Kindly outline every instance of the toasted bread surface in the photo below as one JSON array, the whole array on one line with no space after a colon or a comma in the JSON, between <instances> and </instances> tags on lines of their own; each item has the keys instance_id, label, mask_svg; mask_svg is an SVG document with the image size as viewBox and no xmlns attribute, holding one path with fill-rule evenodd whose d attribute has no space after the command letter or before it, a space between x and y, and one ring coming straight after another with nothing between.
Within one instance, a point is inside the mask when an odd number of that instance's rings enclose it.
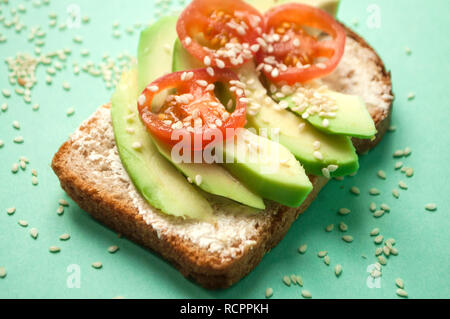
<instances>
[{"instance_id":1,"label":"toasted bread surface","mask_svg":"<svg viewBox=\"0 0 450 319\"><path fill-rule=\"evenodd\" d=\"M52 168L60 180L61 186L74 201L85 211L104 224L134 241L157 252L174 265L184 276L192 278L204 287L213 289L229 287L246 275L260 262L264 255L282 239L295 219L307 209L328 180L322 177L310 177L314 189L302 205L298 208L289 208L273 202L266 202L267 207L265 211L257 213L245 211L245 207L217 198L210 198L217 220L215 224L195 221L184 220L166 215L151 207L138 194L120 162L113 134L109 106L105 105L97 110L60 149L53 159ZM378 130L376 140L354 140L354 144L360 154L366 152L381 140L389 126L390 115L392 111L392 90L390 76L386 71L382 61L371 47L360 37L348 29L347 49L342 63L335 72L324 80L331 88L342 92L360 95L366 102ZM368 87L367 83L356 83L365 79L362 74L371 74L370 92L361 90ZM350 63L359 58L357 66Z\"/></svg>"}]
</instances>

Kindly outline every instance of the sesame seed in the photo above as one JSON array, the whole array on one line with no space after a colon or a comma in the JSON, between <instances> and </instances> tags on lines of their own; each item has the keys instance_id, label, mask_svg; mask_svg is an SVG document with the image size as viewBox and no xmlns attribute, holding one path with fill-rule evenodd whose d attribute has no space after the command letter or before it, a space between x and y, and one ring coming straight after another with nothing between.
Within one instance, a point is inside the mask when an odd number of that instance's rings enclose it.
<instances>
[{"instance_id":1,"label":"sesame seed","mask_svg":"<svg viewBox=\"0 0 450 319\"><path fill-rule=\"evenodd\" d=\"M375 244L379 244L383 241L384 237L381 235L379 235L374 238L374 242Z\"/></svg>"},{"instance_id":2,"label":"sesame seed","mask_svg":"<svg viewBox=\"0 0 450 319\"><path fill-rule=\"evenodd\" d=\"M399 198L400 195L398 190L396 189L394 189L392 190L392 194L395 198Z\"/></svg>"},{"instance_id":3,"label":"sesame seed","mask_svg":"<svg viewBox=\"0 0 450 319\"><path fill-rule=\"evenodd\" d=\"M404 287L404 282L401 278L397 278L395 281L395 283L398 288L403 289Z\"/></svg>"},{"instance_id":4,"label":"sesame seed","mask_svg":"<svg viewBox=\"0 0 450 319\"><path fill-rule=\"evenodd\" d=\"M346 235L342 237L342 241L343 240L348 243L354 242L352 241L354 240L353 236L347 235Z\"/></svg>"},{"instance_id":5,"label":"sesame seed","mask_svg":"<svg viewBox=\"0 0 450 319\"><path fill-rule=\"evenodd\" d=\"M143 94L139 96L138 101L139 105L142 106L145 104L146 100L146 96Z\"/></svg>"},{"instance_id":6,"label":"sesame seed","mask_svg":"<svg viewBox=\"0 0 450 319\"><path fill-rule=\"evenodd\" d=\"M195 182L197 186L200 186L202 183L202 176L200 175L196 175L195 178Z\"/></svg>"},{"instance_id":7,"label":"sesame seed","mask_svg":"<svg viewBox=\"0 0 450 319\"><path fill-rule=\"evenodd\" d=\"M385 212L389 212L390 211L390 207L386 204L385 205L384 203L380 205L381 209L385 211Z\"/></svg>"},{"instance_id":8,"label":"sesame seed","mask_svg":"<svg viewBox=\"0 0 450 319\"><path fill-rule=\"evenodd\" d=\"M70 235L66 233L67 234L62 234L59 238L60 240L65 241L69 240L70 239Z\"/></svg>"},{"instance_id":9,"label":"sesame seed","mask_svg":"<svg viewBox=\"0 0 450 319\"><path fill-rule=\"evenodd\" d=\"M380 255L377 257L379 263L382 265L386 265L387 264L387 260L384 256Z\"/></svg>"},{"instance_id":10,"label":"sesame seed","mask_svg":"<svg viewBox=\"0 0 450 319\"><path fill-rule=\"evenodd\" d=\"M56 211L58 215L62 215L64 212L64 208L61 204Z\"/></svg>"},{"instance_id":11,"label":"sesame seed","mask_svg":"<svg viewBox=\"0 0 450 319\"><path fill-rule=\"evenodd\" d=\"M410 100L410 101L414 99L415 99L416 96L414 92L410 92L408 95L408 100Z\"/></svg>"},{"instance_id":12,"label":"sesame seed","mask_svg":"<svg viewBox=\"0 0 450 319\"><path fill-rule=\"evenodd\" d=\"M34 239L37 239L38 235L38 230L35 228L30 229L30 233L29 231L31 237Z\"/></svg>"},{"instance_id":13,"label":"sesame seed","mask_svg":"<svg viewBox=\"0 0 450 319\"><path fill-rule=\"evenodd\" d=\"M148 90L152 92L157 92L159 89L159 87L155 85L153 85L149 87L148 86Z\"/></svg>"},{"instance_id":14,"label":"sesame seed","mask_svg":"<svg viewBox=\"0 0 450 319\"><path fill-rule=\"evenodd\" d=\"M405 52L407 55L411 55L412 54L412 50L408 47L405 47Z\"/></svg>"},{"instance_id":15,"label":"sesame seed","mask_svg":"<svg viewBox=\"0 0 450 319\"><path fill-rule=\"evenodd\" d=\"M204 61L203 59L203 63L207 66L210 66L211 64L211 58L209 56L205 56Z\"/></svg>"},{"instance_id":16,"label":"sesame seed","mask_svg":"<svg viewBox=\"0 0 450 319\"><path fill-rule=\"evenodd\" d=\"M340 231L342 232L346 232L348 230L348 226L343 222L340 222L339 227Z\"/></svg>"},{"instance_id":17,"label":"sesame seed","mask_svg":"<svg viewBox=\"0 0 450 319\"><path fill-rule=\"evenodd\" d=\"M265 292L266 299L267 298L269 298L273 296L273 289L271 288L267 288Z\"/></svg>"},{"instance_id":18,"label":"sesame seed","mask_svg":"<svg viewBox=\"0 0 450 319\"><path fill-rule=\"evenodd\" d=\"M322 168L322 173L325 178L330 179L331 177L330 172L328 168Z\"/></svg>"},{"instance_id":19,"label":"sesame seed","mask_svg":"<svg viewBox=\"0 0 450 319\"><path fill-rule=\"evenodd\" d=\"M36 176L32 176L32 184L36 186L37 184L38 186L38 180Z\"/></svg>"},{"instance_id":20,"label":"sesame seed","mask_svg":"<svg viewBox=\"0 0 450 319\"><path fill-rule=\"evenodd\" d=\"M313 155L316 159L321 160L323 160L323 156L321 152L318 151L314 151Z\"/></svg>"},{"instance_id":21,"label":"sesame seed","mask_svg":"<svg viewBox=\"0 0 450 319\"><path fill-rule=\"evenodd\" d=\"M386 257L388 257L390 254L390 248L388 246L384 246L383 248L383 252Z\"/></svg>"},{"instance_id":22,"label":"sesame seed","mask_svg":"<svg viewBox=\"0 0 450 319\"><path fill-rule=\"evenodd\" d=\"M378 256L382 254L383 250L381 247L378 247L375 251L375 256Z\"/></svg>"},{"instance_id":23,"label":"sesame seed","mask_svg":"<svg viewBox=\"0 0 450 319\"><path fill-rule=\"evenodd\" d=\"M437 209L437 205L434 203L429 203L425 205L425 209L429 211L435 211Z\"/></svg>"},{"instance_id":24,"label":"sesame seed","mask_svg":"<svg viewBox=\"0 0 450 319\"><path fill-rule=\"evenodd\" d=\"M92 267L96 269L99 269L103 267L102 263L100 262L94 262L93 264L92 262Z\"/></svg>"},{"instance_id":25,"label":"sesame seed","mask_svg":"<svg viewBox=\"0 0 450 319\"><path fill-rule=\"evenodd\" d=\"M398 251L395 247L391 247L393 248L390 248L390 253L393 255L397 256L398 255Z\"/></svg>"},{"instance_id":26,"label":"sesame seed","mask_svg":"<svg viewBox=\"0 0 450 319\"><path fill-rule=\"evenodd\" d=\"M380 194L380 190L379 190L376 188L372 188L369 190L369 194L375 196Z\"/></svg>"},{"instance_id":27,"label":"sesame seed","mask_svg":"<svg viewBox=\"0 0 450 319\"><path fill-rule=\"evenodd\" d=\"M369 207L370 209L370 211L375 212L376 210L376 204L373 202L371 202Z\"/></svg>"},{"instance_id":28,"label":"sesame seed","mask_svg":"<svg viewBox=\"0 0 450 319\"><path fill-rule=\"evenodd\" d=\"M287 286L291 286L291 278L290 280L289 276L284 276L282 280L285 285Z\"/></svg>"},{"instance_id":29,"label":"sesame seed","mask_svg":"<svg viewBox=\"0 0 450 319\"><path fill-rule=\"evenodd\" d=\"M192 42L192 39L190 37L186 37L184 40L185 45L189 46Z\"/></svg>"},{"instance_id":30,"label":"sesame seed","mask_svg":"<svg viewBox=\"0 0 450 319\"><path fill-rule=\"evenodd\" d=\"M28 226L28 222L24 220L20 220L19 219L18 224L23 227L27 227Z\"/></svg>"},{"instance_id":31,"label":"sesame seed","mask_svg":"<svg viewBox=\"0 0 450 319\"><path fill-rule=\"evenodd\" d=\"M328 254L328 251L319 251L318 253L318 257L322 258Z\"/></svg>"},{"instance_id":32,"label":"sesame seed","mask_svg":"<svg viewBox=\"0 0 450 319\"><path fill-rule=\"evenodd\" d=\"M112 254L116 253L119 249L119 247L115 245L108 247L108 252Z\"/></svg>"},{"instance_id":33,"label":"sesame seed","mask_svg":"<svg viewBox=\"0 0 450 319\"><path fill-rule=\"evenodd\" d=\"M413 168L406 168L405 172L407 177L412 177L414 175L414 171Z\"/></svg>"},{"instance_id":34,"label":"sesame seed","mask_svg":"<svg viewBox=\"0 0 450 319\"><path fill-rule=\"evenodd\" d=\"M69 206L69 203L64 199L60 199L58 202L60 205L65 206Z\"/></svg>"},{"instance_id":35,"label":"sesame seed","mask_svg":"<svg viewBox=\"0 0 450 319\"><path fill-rule=\"evenodd\" d=\"M330 258L327 254L325 257L324 255L324 263L328 266L330 263Z\"/></svg>"},{"instance_id":36,"label":"sesame seed","mask_svg":"<svg viewBox=\"0 0 450 319\"><path fill-rule=\"evenodd\" d=\"M7 210L6 210L8 215L12 215L16 212L16 208L14 207L9 207L11 208L7 208Z\"/></svg>"},{"instance_id":37,"label":"sesame seed","mask_svg":"<svg viewBox=\"0 0 450 319\"><path fill-rule=\"evenodd\" d=\"M379 170L377 173L377 176L382 179L386 179L386 174L383 170Z\"/></svg>"},{"instance_id":38,"label":"sesame seed","mask_svg":"<svg viewBox=\"0 0 450 319\"><path fill-rule=\"evenodd\" d=\"M359 195L360 193L360 189L358 187L354 186L350 189L350 192L355 195Z\"/></svg>"},{"instance_id":39,"label":"sesame seed","mask_svg":"<svg viewBox=\"0 0 450 319\"><path fill-rule=\"evenodd\" d=\"M393 157L403 157L404 155L404 151L402 150L397 150L393 153Z\"/></svg>"},{"instance_id":40,"label":"sesame seed","mask_svg":"<svg viewBox=\"0 0 450 319\"><path fill-rule=\"evenodd\" d=\"M14 138L13 141L14 143L18 144L22 144L24 142L24 138L22 136L18 136Z\"/></svg>"},{"instance_id":41,"label":"sesame seed","mask_svg":"<svg viewBox=\"0 0 450 319\"><path fill-rule=\"evenodd\" d=\"M351 211L347 208L340 208L338 212L340 215L348 215Z\"/></svg>"},{"instance_id":42,"label":"sesame seed","mask_svg":"<svg viewBox=\"0 0 450 319\"><path fill-rule=\"evenodd\" d=\"M408 297L408 293L404 290L399 288L399 289L396 290L396 294L401 297L406 297L404 298Z\"/></svg>"},{"instance_id":43,"label":"sesame seed","mask_svg":"<svg viewBox=\"0 0 450 319\"><path fill-rule=\"evenodd\" d=\"M325 229L327 232L331 232L334 228L334 224L330 224L326 226Z\"/></svg>"},{"instance_id":44,"label":"sesame seed","mask_svg":"<svg viewBox=\"0 0 450 319\"><path fill-rule=\"evenodd\" d=\"M298 249L298 252L302 254L306 253L307 249L307 244L305 244L301 245Z\"/></svg>"},{"instance_id":45,"label":"sesame seed","mask_svg":"<svg viewBox=\"0 0 450 319\"><path fill-rule=\"evenodd\" d=\"M312 294L307 290L303 290L302 289L301 294L304 298L312 298Z\"/></svg>"},{"instance_id":46,"label":"sesame seed","mask_svg":"<svg viewBox=\"0 0 450 319\"><path fill-rule=\"evenodd\" d=\"M403 162L399 161L395 163L395 168L396 170L399 169L403 166Z\"/></svg>"},{"instance_id":47,"label":"sesame seed","mask_svg":"<svg viewBox=\"0 0 450 319\"><path fill-rule=\"evenodd\" d=\"M7 89L3 89L2 92L2 93L5 98L9 98L11 95L11 91Z\"/></svg>"},{"instance_id":48,"label":"sesame seed","mask_svg":"<svg viewBox=\"0 0 450 319\"><path fill-rule=\"evenodd\" d=\"M342 271L342 266L340 264L336 264L338 265L335 265L334 269L336 277L339 277L341 275Z\"/></svg>"},{"instance_id":49,"label":"sesame seed","mask_svg":"<svg viewBox=\"0 0 450 319\"><path fill-rule=\"evenodd\" d=\"M7 272L5 268L6 267L1 266L3 267L0 267L0 278L5 278L7 274Z\"/></svg>"},{"instance_id":50,"label":"sesame seed","mask_svg":"<svg viewBox=\"0 0 450 319\"><path fill-rule=\"evenodd\" d=\"M404 150L404 156L409 156L412 152L411 148L410 147L406 147Z\"/></svg>"},{"instance_id":51,"label":"sesame seed","mask_svg":"<svg viewBox=\"0 0 450 319\"><path fill-rule=\"evenodd\" d=\"M221 69L225 68L225 64L222 60L218 59L216 59L216 63L217 67L219 67Z\"/></svg>"},{"instance_id":52,"label":"sesame seed","mask_svg":"<svg viewBox=\"0 0 450 319\"><path fill-rule=\"evenodd\" d=\"M14 163L11 168L11 172L15 174L16 173L17 173L19 169L19 165L18 163Z\"/></svg>"},{"instance_id":53,"label":"sesame seed","mask_svg":"<svg viewBox=\"0 0 450 319\"><path fill-rule=\"evenodd\" d=\"M408 187L405 182L401 181L400 180L399 185L400 188L405 190L409 188Z\"/></svg>"},{"instance_id":54,"label":"sesame seed","mask_svg":"<svg viewBox=\"0 0 450 319\"><path fill-rule=\"evenodd\" d=\"M142 143L140 142L135 141L137 142L133 142L132 147L134 150L140 150L142 147Z\"/></svg>"},{"instance_id":55,"label":"sesame seed","mask_svg":"<svg viewBox=\"0 0 450 319\"><path fill-rule=\"evenodd\" d=\"M71 116L75 113L75 109L72 107L71 107L66 110L66 114L67 116Z\"/></svg>"}]
</instances>

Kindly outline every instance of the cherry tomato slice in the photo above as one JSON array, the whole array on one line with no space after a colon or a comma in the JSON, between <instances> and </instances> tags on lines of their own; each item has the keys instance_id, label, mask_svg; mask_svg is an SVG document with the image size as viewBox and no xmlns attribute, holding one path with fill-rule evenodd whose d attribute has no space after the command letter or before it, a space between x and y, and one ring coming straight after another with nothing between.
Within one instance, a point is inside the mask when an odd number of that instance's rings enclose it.
<instances>
[{"instance_id":1,"label":"cherry tomato slice","mask_svg":"<svg viewBox=\"0 0 450 319\"><path fill-rule=\"evenodd\" d=\"M305 82L328 75L337 67L344 53L346 38L345 29L331 15L320 9L301 4L287 4L273 8L265 14L265 33L263 37L266 43L256 55L258 66L272 82L292 85L301 82ZM319 40L318 37L310 34L311 30L318 30L329 35L325 40Z\"/></svg>"},{"instance_id":2,"label":"cherry tomato slice","mask_svg":"<svg viewBox=\"0 0 450 319\"><path fill-rule=\"evenodd\" d=\"M239 66L253 58L255 53L261 48L256 39L262 34L264 27L263 22L263 18L259 12L251 6L240 0L193 0L181 14L178 20L177 27L177 32L181 42L187 51L197 59L206 65L221 68L230 68Z\"/></svg>"},{"instance_id":3,"label":"cherry tomato slice","mask_svg":"<svg viewBox=\"0 0 450 319\"><path fill-rule=\"evenodd\" d=\"M154 81L145 88L138 100L138 109L142 120L150 134L167 145L173 146L182 140L181 134L174 135L174 132L190 135L191 149L197 151L202 150L211 143L210 136L221 136L223 140L234 137L226 129L244 128L246 120L246 99L242 90L231 89L239 79L236 74L229 70L223 70L215 68L213 76L205 69L198 69L189 71L172 73L164 76ZM234 110L231 114L214 93L215 85L219 82L230 86L230 93L234 100ZM176 89L176 93L169 94L158 113L152 112L152 103L156 95L164 91ZM194 141L201 141L201 146L197 145ZM216 140L213 142L222 142Z\"/></svg>"}]
</instances>

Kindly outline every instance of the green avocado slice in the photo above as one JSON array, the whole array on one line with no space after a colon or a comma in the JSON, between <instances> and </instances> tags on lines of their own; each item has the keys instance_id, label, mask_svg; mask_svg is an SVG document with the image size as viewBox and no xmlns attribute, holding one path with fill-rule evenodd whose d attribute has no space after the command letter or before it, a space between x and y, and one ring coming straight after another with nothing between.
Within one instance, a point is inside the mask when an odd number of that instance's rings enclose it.
<instances>
[{"instance_id":1,"label":"green avocado slice","mask_svg":"<svg viewBox=\"0 0 450 319\"><path fill-rule=\"evenodd\" d=\"M226 159L224 167L240 180L246 183L248 187L264 198L272 200L291 207L298 207L303 201L312 189L312 185L303 168L295 159L295 158L285 147L266 138L260 137L244 129L242 134L254 140L254 144L258 145L259 150L269 149L260 157L254 158L250 161L247 160L250 155L247 143L242 138L236 138L234 147L227 143L223 150L224 155ZM176 68L172 71L180 71L198 68L199 66L198 62L194 61L178 40L174 47L174 62L173 64ZM278 158L282 158L284 162L281 166Z\"/></svg>"},{"instance_id":2,"label":"green avocado slice","mask_svg":"<svg viewBox=\"0 0 450 319\"><path fill-rule=\"evenodd\" d=\"M306 120L316 128L324 132L331 134L343 135L355 137L363 139L370 139L374 137L377 132L375 125L371 117L363 100L357 96L343 94L329 90L326 90L322 95L327 96L336 102L338 109L335 117L327 117L328 125L323 124L324 118L316 114L309 116ZM308 108L303 109L302 112L296 111L296 105L291 96L283 99L289 103L289 108L295 113L301 116Z\"/></svg>"},{"instance_id":3,"label":"green avocado slice","mask_svg":"<svg viewBox=\"0 0 450 319\"><path fill-rule=\"evenodd\" d=\"M192 218L202 220L211 220L214 212L207 200L203 198L197 190L163 157L159 153L152 141L145 127L141 122L137 110L137 98L139 94L136 67L129 72L123 74L119 84L112 98L112 107L111 111L116 142L121 160L133 183L144 199L154 207L169 215ZM132 147L136 143L140 143L139 147ZM154 32L159 33L157 28Z\"/></svg>"},{"instance_id":4,"label":"green avocado slice","mask_svg":"<svg viewBox=\"0 0 450 319\"><path fill-rule=\"evenodd\" d=\"M355 149L349 137L344 136L327 134L318 130L300 117L287 110L280 110L276 102L267 96L266 90L260 81L253 63L254 62L250 62L240 68L238 72L242 82L252 84L247 86L246 93L247 98L257 102L261 106L257 112L248 112L247 117L249 126L258 129L267 128L278 129L279 133L277 137L279 142L291 151L303 166L308 174L319 175L323 175L323 169L333 165L338 166L329 172L331 176L344 176L355 172L359 169L358 158ZM318 151L322 157L320 160L316 155ZM316 142L320 142L320 147L315 147Z\"/></svg>"},{"instance_id":5,"label":"green avocado slice","mask_svg":"<svg viewBox=\"0 0 450 319\"><path fill-rule=\"evenodd\" d=\"M289 150L281 145L268 139L252 133L244 128L236 137L225 145L224 152L228 159L232 158L232 161L226 161L225 166L230 172L241 180L245 180L252 181L251 186L256 192L265 198L269 199L290 207L299 207L311 191L313 187L303 168Z\"/></svg>"}]
</instances>

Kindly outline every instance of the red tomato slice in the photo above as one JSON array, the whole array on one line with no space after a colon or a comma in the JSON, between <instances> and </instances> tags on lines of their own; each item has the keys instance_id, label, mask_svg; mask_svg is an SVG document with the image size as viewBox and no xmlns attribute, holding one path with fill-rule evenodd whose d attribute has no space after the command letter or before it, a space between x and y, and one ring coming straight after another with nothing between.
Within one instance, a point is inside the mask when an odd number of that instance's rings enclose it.
<instances>
[{"instance_id":1,"label":"red tomato slice","mask_svg":"<svg viewBox=\"0 0 450 319\"><path fill-rule=\"evenodd\" d=\"M256 56L258 66L273 83L285 83L290 85L300 82L305 82L322 77L330 73L336 68L344 53L346 38L345 29L331 15L320 9L300 4L286 4L274 8L266 13L265 18L266 27L263 37L265 42ZM332 39L321 40L307 32L313 29L326 33Z\"/></svg>"},{"instance_id":2,"label":"red tomato slice","mask_svg":"<svg viewBox=\"0 0 450 319\"><path fill-rule=\"evenodd\" d=\"M189 52L196 58L207 66L211 66L221 68L230 68L239 66L253 58L255 53L261 48L256 39L262 34L264 28L263 23L263 18L259 12L251 6L240 0L193 0L182 13L178 19L177 28L178 35L183 46Z\"/></svg>"},{"instance_id":3,"label":"red tomato slice","mask_svg":"<svg viewBox=\"0 0 450 319\"><path fill-rule=\"evenodd\" d=\"M190 71L171 73L158 79L147 86L138 100L138 109L142 120L151 134L156 138L168 145L173 146L179 142L182 137L174 138L173 132L178 131L190 135L191 139L191 150L199 151L201 149L193 142L202 141L201 150L211 143L210 137L219 134L224 140L232 137L227 129L243 128L246 121L246 106L244 92L236 90L229 90L235 101L235 107L232 113L228 112L226 108L214 94L215 83L219 82L234 87L234 81L239 81L237 75L229 70L214 69L214 76L205 69L198 69ZM163 105L156 115L152 110L152 102L157 94L169 89L175 89L176 93L168 95ZM221 142L216 140L213 142Z\"/></svg>"}]
</instances>

